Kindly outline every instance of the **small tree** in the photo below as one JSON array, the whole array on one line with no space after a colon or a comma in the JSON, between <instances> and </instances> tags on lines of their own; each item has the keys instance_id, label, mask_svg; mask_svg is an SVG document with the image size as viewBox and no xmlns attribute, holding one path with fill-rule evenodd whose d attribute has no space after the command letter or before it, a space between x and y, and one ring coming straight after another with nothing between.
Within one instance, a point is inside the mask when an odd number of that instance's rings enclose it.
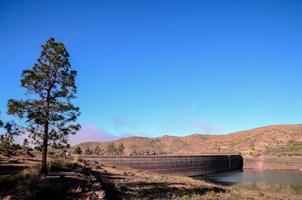
<instances>
[{"instance_id":1,"label":"small tree","mask_svg":"<svg viewBox=\"0 0 302 200\"><path fill-rule=\"evenodd\" d=\"M28 139L24 139L23 144L23 148L26 150L28 150L29 146L29 142Z\"/></svg>"},{"instance_id":2,"label":"small tree","mask_svg":"<svg viewBox=\"0 0 302 200\"><path fill-rule=\"evenodd\" d=\"M82 149L80 147L76 147L74 150L74 153L80 155L82 154Z\"/></svg>"},{"instance_id":3,"label":"small tree","mask_svg":"<svg viewBox=\"0 0 302 200\"><path fill-rule=\"evenodd\" d=\"M76 70L71 70L71 66L69 62L69 55L63 43L55 41L55 39L51 38L42 46L42 51L40 56L32 68L22 72L21 85L26 88L28 98L25 100L8 100L8 113L16 116L22 119L26 119L24 123L26 128L26 131L37 145L42 147L42 165L41 172L46 175L47 171L47 154L49 145L56 146L60 146L63 144L67 144L67 136L70 134L75 134L80 128L80 124L73 124L79 115L79 108L74 106L71 101L76 97L76 89L75 78L77 74Z\"/></svg>"},{"instance_id":4,"label":"small tree","mask_svg":"<svg viewBox=\"0 0 302 200\"><path fill-rule=\"evenodd\" d=\"M18 134L18 129L14 122L8 122L4 124L1 120L0 123L0 128L4 128L5 132L5 133L0 136L0 152L1 152L8 157L12 154L11 153L13 145L13 136Z\"/></svg>"},{"instance_id":5,"label":"small tree","mask_svg":"<svg viewBox=\"0 0 302 200\"><path fill-rule=\"evenodd\" d=\"M85 155L91 155L93 153L92 150L91 151L89 147L87 147L84 152Z\"/></svg>"},{"instance_id":6,"label":"small tree","mask_svg":"<svg viewBox=\"0 0 302 200\"><path fill-rule=\"evenodd\" d=\"M124 143L120 143L118 147L117 148L117 154L119 155L123 155L124 154L124 150L125 148L123 144Z\"/></svg>"},{"instance_id":7,"label":"small tree","mask_svg":"<svg viewBox=\"0 0 302 200\"><path fill-rule=\"evenodd\" d=\"M116 148L114 144L115 143L111 143L107 145L106 151L108 155L115 155L116 153Z\"/></svg>"},{"instance_id":8,"label":"small tree","mask_svg":"<svg viewBox=\"0 0 302 200\"><path fill-rule=\"evenodd\" d=\"M94 154L99 155L101 152L101 147L100 149L99 145L97 145L94 150Z\"/></svg>"},{"instance_id":9,"label":"small tree","mask_svg":"<svg viewBox=\"0 0 302 200\"><path fill-rule=\"evenodd\" d=\"M11 153L11 149L13 142L13 137L11 135L7 134L3 135L1 135L0 149L3 154L4 155L8 157L9 157Z\"/></svg>"}]
</instances>

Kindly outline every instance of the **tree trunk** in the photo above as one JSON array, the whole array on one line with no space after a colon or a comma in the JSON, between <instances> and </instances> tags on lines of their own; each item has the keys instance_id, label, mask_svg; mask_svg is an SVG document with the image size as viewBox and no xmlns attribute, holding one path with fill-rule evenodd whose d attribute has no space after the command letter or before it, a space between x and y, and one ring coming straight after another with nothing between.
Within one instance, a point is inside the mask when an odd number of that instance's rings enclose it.
<instances>
[{"instance_id":1,"label":"tree trunk","mask_svg":"<svg viewBox=\"0 0 302 200\"><path fill-rule=\"evenodd\" d=\"M50 88L47 93L46 103L45 114L44 131L43 139L42 162L42 166L41 171L42 175L47 175L47 156L48 144L48 140L49 122L49 107L50 101L49 103L50 92Z\"/></svg>"},{"instance_id":2,"label":"tree trunk","mask_svg":"<svg viewBox=\"0 0 302 200\"><path fill-rule=\"evenodd\" d=\"M43 175L47 175L47 158L48 142L48 119L45 124L44 131L43 145L42 150L42 165L41 172Z\"/></svg>"}]
</instances>

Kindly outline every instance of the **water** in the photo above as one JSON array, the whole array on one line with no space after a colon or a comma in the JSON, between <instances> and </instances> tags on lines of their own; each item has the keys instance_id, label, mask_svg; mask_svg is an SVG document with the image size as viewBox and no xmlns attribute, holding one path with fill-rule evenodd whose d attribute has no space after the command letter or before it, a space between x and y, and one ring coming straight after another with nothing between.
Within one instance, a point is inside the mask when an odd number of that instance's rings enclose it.
<instances>
[{"instance_id":1,"label":"water","mask_svg":"<svg viewBox=\"0 0 302 200\"><path fill-rule=\"evenodd\" d=\"M266 170L262 171L252 170L245 170L243 171L235 171L204 176L197 178L201 179L218 184L227 185L233 185L241 187L248 189L257 190L262 190L276 192L287 192L299 194L302 194L302 171L284 170Z\"/></svg>"}]
</instances>

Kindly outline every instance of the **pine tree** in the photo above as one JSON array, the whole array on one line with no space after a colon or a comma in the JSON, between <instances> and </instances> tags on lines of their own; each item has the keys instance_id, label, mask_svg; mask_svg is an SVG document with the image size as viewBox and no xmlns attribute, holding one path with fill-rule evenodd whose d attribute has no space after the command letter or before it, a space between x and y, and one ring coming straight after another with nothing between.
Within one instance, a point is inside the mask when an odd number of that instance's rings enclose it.
<instances>
[{"instance_id":1,"label":"pine tree","mask_svg":"<svg viewBox=\"0 0 302 200\"><path fill-rule=\"evenodd\" d=\"M115 155L116 153L116 148L114 144L115 143L111 143L107 145L106 152L108 155Z\"/></svg>"},{"instance_id":2,"label":"pine tree","mask_svg":"<svg viewBox=\"0 0 302 200\"><path fill-rule=\"evenodd\" d=\"M94 154L99 155L101 153L101 149L98 144L94 149Z\"/></svg>"},{"instance_id":3,"label":"pine tree","mask_svg":"<svg viewBox=\"0 0 302 200\"><path fill-rule=\"evenodd\" d=\"M74 134L80 129L80 125L74 123L79 115L79 108L74 106L71 101L76 97L76 89L75 78L77 75L77 71L71 70L71 66L69 62L69 55L63 43L55 41L55 39L51 38L42 46L42 51L40 56L32 68L22 72L21 85L26 88L27 92L25 96L29 97L25 100L14 100L12 99L8 101L8 113L16 116L21 119L25 119L26 131L37 145L42 147L42 165L41 172L45 175L47 172L47 156L48 146L58 146L67 144L67 136L70 134Z\"/></svg>"},{"instance_id":4,"label":"pine tree","mask_svg":"<svg viewBox=\"0 0 302 200\"><path fill-rule=\"evenodd\" d=\"M85 155L91 155L93 153L92 150L91 151L89 147L87 147L84 152Z\"/></svg>"},{"instance_id":5,"label":"pine tree","mask_svg":"<svg viewBox=\"0 0 302 200\"><path fill-rule=\"evenodd\" d=\"M2 153L8 157L11 155L11 149L13 142L13 137L11 135L7 134L5 135L1 135L1 144L0 144L2 152L4 152Z\"/></svg>"},{"instance_id":6,"label":"pine tree","mask_svg":"<svg viewBox=\"0 0 302 200\"><path fill-rule=\"evenodd\" d=\"M0 136L0 153L1 153L8 157L11 155L13 143L13 136L18 134L19 131L15 123L14 122L10 122L4 123L4 122L0 120L0 128L4 128L5 132Z\"/></svg>"},{"instance_id":7,"label":"pine tree","mask_svg":"<svg viewBox=\"0 0 302 200\"><path fill-rule=\"evenodd\" d=\"M29 143L28 139L24 139L23 144L24 145L22 145L25 150L28 151L29 149Z\"/></svg>"},{"instance_id":8,"label":"pine tree","mask_svg":"<svg viewBox=\"0 0 302 200\"><path fill-rule=\"evenodd\" d=\"M74 150L74 153L80 155L82 154L82 149L80 147L76 147Z\"/></svg>"},{"instance_id":9,"label":"pine tree","mask_svg":"<svg viewBox=\"0 0 302 200\"><path fill-rule=\"evenodd\" d=\"M117 154L119 155L123 155L124 154L124 150L125 148L123 144L124 143L120 143L118 147L117 148Z\"/></svg>"}]
</instances>

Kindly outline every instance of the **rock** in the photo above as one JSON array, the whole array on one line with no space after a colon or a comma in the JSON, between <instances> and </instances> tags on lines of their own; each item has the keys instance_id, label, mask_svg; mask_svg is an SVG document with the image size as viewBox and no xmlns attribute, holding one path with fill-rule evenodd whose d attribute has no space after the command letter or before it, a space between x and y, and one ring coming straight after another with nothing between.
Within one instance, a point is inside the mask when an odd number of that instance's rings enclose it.
<instances>
[{"instance_id":1,"label":"rock","mask_svg":"<svg viewBox=\"0 0 302 200\"><path fill-rule=\"evenodd\" d=\"M98 198L100 199L104 199L105 196L105 192L103 191L96 191L95 193Z\"/></svg>"},{"instance_id":2,"label":"rock","mask_svg":"<svg viewBox=\"0 0 302 200\"><path fill-rule=\"evenodd\" d=\"M79 186L76 191L76 193L81 193L82 192L82 188Z\"/></svg>"},{"instance_id":3,"label":"rock","mask_svg":"<svg viewBox=\"0 0 302 200\"><path fill-rule=\"evenodd\" d=\"M99 184L98 182L93 184L92 184L91 188L93 189L91 190L97 190L101 188L100 182Z\"/></svg>"},{"instance_id":4,"label":"rock","mask_svg":"<svg viewBox=\"0 0 302 200\"><path fill-rule=\"evenodd\" d=\"M95 192L90 192L89 191L87 200L103 200L105 198L105 194L104 191L93 191Z\"/></svg>"},{"instance_id":5,"label":"rock","mask_svg":"<svg viewBox=\"0 0 302 200\"><path fill-rule=\"evenodd\" d=\"M5 200L16 200L18 199L14 196L10 195L7 196L2 199Z\"/></svg>"}]
</instances>

